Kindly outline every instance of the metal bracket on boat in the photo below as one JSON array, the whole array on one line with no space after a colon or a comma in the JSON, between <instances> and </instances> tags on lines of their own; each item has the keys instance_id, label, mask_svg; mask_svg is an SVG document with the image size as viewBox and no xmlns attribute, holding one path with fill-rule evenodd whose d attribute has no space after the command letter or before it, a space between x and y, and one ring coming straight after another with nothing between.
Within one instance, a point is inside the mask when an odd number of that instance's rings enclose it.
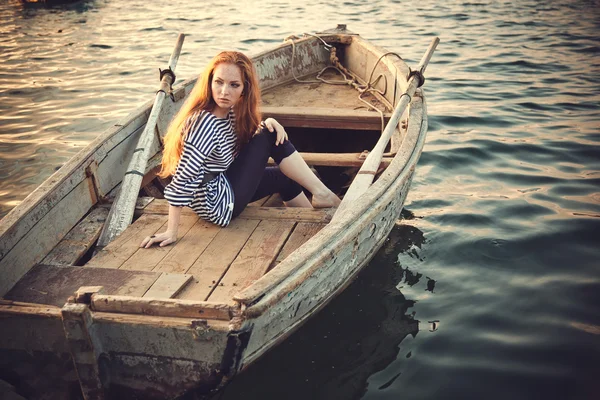
<instances>
[{"instance_id":1,"label":"metal bracket on boat","mask_svg":"<svg viewBox=\"0 0 600 400\"><path fill-rule=\"evenodd\" d=\"M419 81L418 85L417 86L418 88L422 86L425 82L425 78L422 72L418 70L416 70L414 71L409 69L409 73L407 78L407 82L411 77L416 76ZM406 94L405 92L403 95Z\"/></svg>"},{"instance_id":2,"label":"metal bracket on boat","mask_svg":"<svg viewBox=\"0 0 600 400\"><path fill-rule=\"evenodd\" d=\"M192 320L191 323L191 327L194 331L193 330L193 335L195 339L198 339L207 334L211 331L210 327L209 327L206 319L201 319L197 320Z\"/></svg>"},{"instance_id":3,"label":"metal bracket on boat","mask_svg":"<svg viewBox=\"0 0 600 400\"><path fill-rule=\"evenodd\" d=\"M159 68L160 78L160 85L159 89L157 93L161 91L170 97L172 101L175 101L174 97L173 92L172 84L176 81L176 76L173 70L169 67L163 70ZM167 80L162 78L166 76L171 77L171 81Z\"/></svg>"}]
</instances>

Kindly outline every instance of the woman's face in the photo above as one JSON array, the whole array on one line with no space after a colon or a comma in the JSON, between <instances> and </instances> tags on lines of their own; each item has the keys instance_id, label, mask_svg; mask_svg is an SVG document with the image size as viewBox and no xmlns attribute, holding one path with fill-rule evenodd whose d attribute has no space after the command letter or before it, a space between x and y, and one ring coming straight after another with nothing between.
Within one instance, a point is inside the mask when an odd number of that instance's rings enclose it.
<instances>
[{"instance_id":1,"label":"woman's face","mask_svg":"<svg viewBox=\"0 0 600 400\"><path fill-rule=\"evenodd\" d=\"M221 63L215 67L211 84L212 96L221 112L225 111L226 112L237 103L240 98L241 98L244 87L241 70L237 65L228 63Z\"/></svg>"}]
</instances>

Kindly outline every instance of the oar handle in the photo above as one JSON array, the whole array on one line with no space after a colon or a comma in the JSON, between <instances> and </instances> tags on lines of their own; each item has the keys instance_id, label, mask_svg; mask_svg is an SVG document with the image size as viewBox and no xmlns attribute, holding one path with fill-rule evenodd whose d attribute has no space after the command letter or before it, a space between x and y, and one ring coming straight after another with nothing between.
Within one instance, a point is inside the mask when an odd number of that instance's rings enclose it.
<instances>
[{"instance_id":1,"label":"oar handle","mask_svg":"<svg viewBox=\"0 0 600 400\"><path fill-rule=\"evenodd\" d=\"M169 69L174 70L178 61L181 51L185 36L183 33L179 33L177 39L175 47L171 55L169 62Z\"/></svg>"},{"instance_id":2,"label":"oar handle","mask_svg":"<svg viewBox=\"0 0 600 400\"><path fill-rule=\"evenodd\" d=\"M435 37L431 42L428 48L422 58L418 66L418 71L422 73L424 73L425 70L436 48L440 41L439 37Z\"/></svg>"},{"instance_id":3,"label":"oar handle","mask_svg":"<svg viewBox=\"0 0 600 400\"><path fill-rule=\"evenodd\" d=\"M180 33L177 38L176 44L169 61L168 68L169 69L161 70L161 80L159 86L158 93L162 92L164 96L171 92L172 86L175 82L176 77L174 72L180 55L183 43L185 36L183 33Z\"/></svg>"}]
</instances>

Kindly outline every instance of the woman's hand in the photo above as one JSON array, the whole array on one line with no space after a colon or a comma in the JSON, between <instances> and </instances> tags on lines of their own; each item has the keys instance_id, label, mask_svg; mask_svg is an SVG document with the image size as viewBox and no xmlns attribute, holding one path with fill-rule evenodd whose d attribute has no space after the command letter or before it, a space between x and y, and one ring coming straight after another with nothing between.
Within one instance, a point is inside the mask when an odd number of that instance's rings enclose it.
<instances>
[{"instance_id":1,"label":"woman's hand","mask_svg":"<svg viewBox=\"0 0 600 400\"><path fill-rule=\"evenodd\" d=\"M287 140L288 140L288 136L287 133L284 128L279 122L272 118L268 118L264 121L265 125L270 132L272 132L275 130L277 134L277 138L275 144L276 146L283 143Z\"/></svg>"},{"instance_id":2,"label":"woman's hand","mask_svg":"<svg viewBox=\"0 0 600 400\"><path fill-rule=\"evenodd\" d=\"M149 248L155 243L159 243L159 247L163 247L175 242L177 239L177 232L173 232L168 230L167 231L159 234L146 237L140 245L141 248Z\"/></svg>"}]
</instances>

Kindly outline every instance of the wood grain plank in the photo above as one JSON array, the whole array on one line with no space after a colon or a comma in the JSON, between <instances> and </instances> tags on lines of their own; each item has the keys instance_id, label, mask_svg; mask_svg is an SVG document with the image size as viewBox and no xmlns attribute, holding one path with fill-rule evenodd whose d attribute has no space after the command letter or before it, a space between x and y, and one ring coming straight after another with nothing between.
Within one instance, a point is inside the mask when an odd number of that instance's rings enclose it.
<instances>
[{"instance_id":1,"label":"wood grain plank","mask_svg":"<svg viewBox=\"0 0 600 400\"><path fill-rule=\"evenodd\" d=\"M309 153L301 152L300 154L308 166L325 166L348 167L355 167L360 168L366 158L366 154L360 153ZM393 159L394 157L386 156L381 158L380 168L387 168ZM275 165L275 162L270 157L269 161L269 165Z\"/></svg>"},{"instance_id":2,"label":"wood grain plank","mask_svg":"<svg viewBox=\"0 0 600 400\"><path fill-rule=\"evenodd\" d=\"M322 229L327 224L317 223L306 223L302 222L297 224L294 230L277 256L277 257L270 269L283 260Z\"/></svg>"},{"instance_id":3,"label":"wood grain plank","mask_svg":"<svg viewBox=\"0 0 600 400\"><path fill-rule=\"evenodd\" d=\"M186 284L194 277L188 274L162 273L158 279L154 283L143 296L145 298L173 298L177 293L181 291Z\"/></svg>"},{"instance_id":4,"label":"wood grain plank","mask_svg":"<svg viewBox=\"0 0 600 400\"><path fill-rule=\"evenodd\" d=\"M85 254L91 247L98 238L109 210L102 208L96 208L72 229L42 261L41 264L48 265L63 265L61 266L75 265Z\"/></svg>"},{"instance_id":5,"label":"wood grain plank","mask_svg":"<svg viewBox=\"0 0 600 400\"><path fill-rule=\"evenodd\" d=\"M204 220L198 219L194 225L178 242L168 254L169 255L165 257L155 266L154 271L161 272L184 273L189 270L194 263L200 256L219 232L223 228Z\"/></svg>"},{"instance_id":6,"label":"wood grain plank","mask_svg":"<svg viewBox=\"0 0 600 400\"><path fill-rule=\"evenodd\" d=\"M297 221L316 222L321 222L325 223L330 221L335 210L334 208L321 209L317 209L293 207L256 207L247 207L236 219L258 219L256 220L271 219L276 220L289 219ZM155 199L143 209L143 214L168 215L168 209L169 205L166 200L159 199ZM182 210L182 215L197 215L190 209L186 207Z\"/></svg>"},{"instance_id":7,"label":"wood grain plank","mask_svg":"<svg viewBox=\"0 0 600 400\"><path fill-rule=\"evenodd\" d=\"M314 107L276 107L264 106L261 110L265 116L271 117L276 119L283 125L289 127L324 128L367 130L381 130L381 118L379 113L372 111L349 109ZM386 112L384 116L385 121L389 120L390 114Z\"/></svg>"},{"instance_id":8,"label":"wood grain plank","mask_svg":"<svg viewBox=\"0 0 600 400\"><path fill-rule=\"evenodd\" d=\"M209 319L230 320L236 308L229 305L200 301L173 299L137 298L130 296L115 296L99 294L95 294L91 296L91 306L94 311L99 312L117 313L172 317L202 318Z\"/></svg>"},{"instance_id":9,"label":"wood grain plank","mask_svg":"<svg viewBox=\"0 0 600 400\"><path fill-rule=\"evenodd\" d=\"M64 306L69 296L72 296L81 286L103 286L103 294L142 296L159 277L160 273L136 271L125 271L116 269L73 267L66 267L38 265L30 270L4 297L9 300Z\"/></svg>"},{"instance_id":10,"label":"wood grain plank","mask_svg":"<svg viewBox=\"0 0 600 400\"><path fill-rule=\"evenodd\" d=\"M246 243L258 225L260 221L243 219L238 218L232 221L226 229L221 229L202 254L190 268L186 273L191 274L195 277L176 298L195 300L205 300L208 296L214 284L220 280Z\"/></svg>"},{"instance_id":11,"label":"wood grain plank","mask_svg":"<svg viewBox=\"0 0 600 400\"><path fill-rule=\"evenodd\" d=\"M73 227L80 220L88 213L93 204L90 195L89 181L85 179L59 201L52 206L43 217L36 216L29 214L27 220L37 222L30 228L21 233L21 228L26 229L20 224L26 224L26 221L14 221L15 231L6 232L0 236L0 252L2 252L0 262L0 296L4 295L11 287L20 280L30 268L41 261ZM4 230L4 224L10 224L12 217L7 220L5 216L0 225L0 231ZM13 240L13 234L21 235L14 247L8 247ZM20 207L9 213L7 217L22 213Z\"/></svg>"},{"instance_id":12,"label":"wood grain plank","mask_svg":"<svg viewBox=\"0 0 600 400\"><path fill-rule=\"evenodd\" d=\"M171 253L179 246L181 245L181 241L178 240L176 243L168 246L162 247L155 245L150 248L138 248L120 267L120 269L137 270L152 271L163 259L171 257ZM178 233L180 237L185 235L192 228L199 218L197 216L185 215L180 218ZM166 230L167 221L158 232L162 232ZM144 236L138 236L138 245L143 240Z\"/></svg>"},{"instance_id":13,"label":"wood grain plank","mask_svg":"<svg viewBox=\"0 0 600 400\"><path fill-rule=\"evenodd\" d=\"M262 221L247 242L228 270L208 298L209 301L219 303L233 303L232 299L233 295L248 286L266 273L269 267L283 246L286 240L289 236L295 224L293 221Z\"/></svg>"},{"instance_id":14,"label":"wood grain plank","mask_svg":"<svg viewBox=\"0 0 600 400\"><path fill-rule=\"evenodd\" d=\"M320 222L325 223L330 221L336 208L319 209L295 207L247 207L238 217L238 219L276 220L287 220L311 222Z\"/></svg>"},{"instance_id":15,"label":"wood grain plank","mask_svg":"<svg viewBox=\"0 0 600 400\"><path fill-rule=\"evenodd\" d=\"M140 244L144 237L155 234L167 222L167 215L143 215L111 243L103 249L86 264L86 267L107 268L118 268L138 250Z\"/></svg>"}]
</instances>

